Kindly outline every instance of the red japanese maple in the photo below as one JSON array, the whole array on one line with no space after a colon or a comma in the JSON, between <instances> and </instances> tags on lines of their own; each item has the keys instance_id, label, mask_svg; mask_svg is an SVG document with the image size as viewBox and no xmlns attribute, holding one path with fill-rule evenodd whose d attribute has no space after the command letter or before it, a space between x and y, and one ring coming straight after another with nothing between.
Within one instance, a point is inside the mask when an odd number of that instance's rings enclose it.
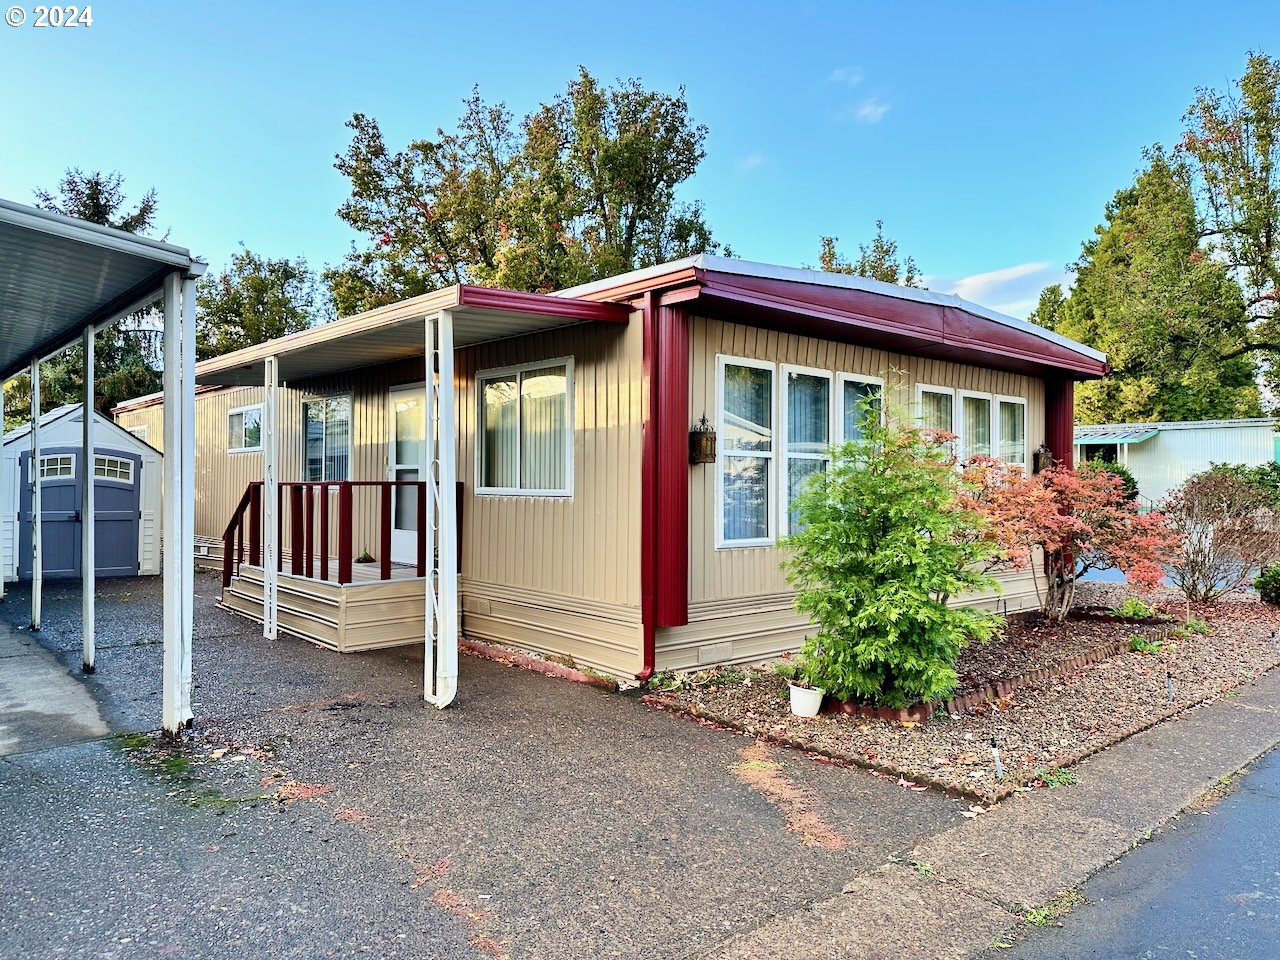
<instances>
[{"instance_id":1,"label":"red japanese maple","mask_svg":"<svg viewBox=\"0 0 1280 960\"><path fill-rule=\"evenodd\" d=\"M1028 478L1021 469L989 458L979 458L965 465L965 475L972 505L990 521L985 536L999 547L998 563L1009 569L1031 568L1042 612L1051 620L1063 620L1074 603L1076 584L1088 571L1120 569L1128 582L1144 593L1160 584L1164 564L1171 560L1181 541L1160 512L1141 513L1136 502L1126 498L1122 480L1107 471L1054 467Z\"/></svg>"}]
</instances>

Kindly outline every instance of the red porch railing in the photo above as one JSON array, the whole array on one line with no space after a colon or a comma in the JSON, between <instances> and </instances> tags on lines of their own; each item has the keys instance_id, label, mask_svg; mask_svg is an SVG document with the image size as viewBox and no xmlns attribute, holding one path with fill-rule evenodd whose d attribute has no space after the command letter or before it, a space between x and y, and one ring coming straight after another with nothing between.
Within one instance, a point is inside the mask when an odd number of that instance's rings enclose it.
<instances>
[{"instance_id":1,"label":"red porch railing","mask_svg":"<svg viewBox=\"0 0 1280 960\"><path fill-rule=\"evenodd\" d=\"M426 541L427 485L424 481L325 481L317 482L280 482L278 488L276 543L281 549L288 529L290 553L289 572L295 575L330 581L332 520L336 520L336 583L353 583L355 515L354 507L356 490L375 489L378 500L377 558L380 581L392 578L392 491L394 487L411 488L416 492L417 517L416 550L416 576L425 578L427 571ZM248 563L253 566L262 566L262 481L249 483L223 534L223 586L227 587L245 559L247 541ZM277 550L277 570L284 572L284 549ZM331 494L336 494L336 517L330 503Z\"/></svg>"}]
</instances>

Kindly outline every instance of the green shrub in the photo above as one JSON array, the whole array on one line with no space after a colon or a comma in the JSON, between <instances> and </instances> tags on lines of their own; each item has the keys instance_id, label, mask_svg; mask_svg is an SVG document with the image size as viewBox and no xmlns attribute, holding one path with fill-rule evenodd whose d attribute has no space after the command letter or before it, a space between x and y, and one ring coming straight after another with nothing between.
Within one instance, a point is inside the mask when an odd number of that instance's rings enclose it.
<instances>
[{"instance_id":1,"label":"green shrub","mask_svg":"<svg viewBox=\"0 0 1280 960\"><path fill-rule=\"evenodd\" d=\"M796 609L809 615L819 629L805 644L801 657L816 684L837 698L897 707L944 698L957 684L955 665L960 651L971 640L985 641L997 632L1001 620L991 612L948 606L950 596L996 587L996 581L980 569L996 548L981 536L983 519L962 503L962 480L946 450L916 427L870 422L862 439L833 449L829 470L814 475L795 503L801 531L783 541L789 552L783 563L789 579L797 589Z\"/></svg>"},{"instance_id":2,"label":"green shrub","mask_svg":"<svg viewBox=\"0 0 1280 960\"><path fill-rule=\"evenodd\" d=\"M1139 597L1128 597L1118 606L1111 608L1111 613L1116 616L1128 619L1142 620L1157 617L1157 612Z\"/></svg>"},{"instance_id":3,"label":"green shrub","mask_svg":"<svg viewBox=\"0 0 1280 960\"><path fill-rule=\"evenodd\" d=\"M1096 457L1080 466L1081 471L1102 471L1118 477L1123 482L1123 494L1126 500L1131 501L1136 500L1139 494L1139 489L1136 479L1130 470L1122 464L1108 461Z\"/></svg>"},{"instance_id":4,"label":"green shrub","mask_svg":"<svg viewBox=\"0 0 1280 960\"><path fill-rule=\"evenodd\" d=\"M1274 564L1266 567L1254 581L1254 586L1263 601L1269 604L1280 604L1280 564Z\"/></svg>"}]
</instances>

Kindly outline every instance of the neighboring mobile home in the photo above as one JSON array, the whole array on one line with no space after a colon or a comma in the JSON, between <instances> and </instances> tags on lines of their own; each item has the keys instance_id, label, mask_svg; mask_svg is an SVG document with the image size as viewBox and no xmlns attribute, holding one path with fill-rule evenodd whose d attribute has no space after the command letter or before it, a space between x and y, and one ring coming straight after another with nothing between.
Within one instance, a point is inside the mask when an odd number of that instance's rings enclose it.
<instances>
[{"instance_id":1,"label":"neighboring mobile home","mask_svg":"<svg viewBox=\"0 0 1280 960\"><path fill-rule=\"evenodd\" d=\"M198 364L197 549L225 561L224 604L242 612L341 651L424 640L458 624L465 636L573 658L576 663L622 676L771 657L797 647L808 629L779 566L793 496L802 478L822 468L829 444L857 434L859 400L915 411L927 424L957 432L962 455L995 454L1030 468L1041 445L1063 462L1072 457L1073 381L1105 374L1105 356L1057 334L951 296L838 275L701 255L546 296L460 285ZM1017 609L1035 603L1029 574L1005 575L1002 594L968 599ZM145 399L116 408L121 425L155 434L156 401ZM691 463L692 432L704 417L717 442L711 463Z\"/></svg>"},{"instance_id":2,"label":"neighboring mobile home","mask_svg":"<svg viewBox=\"0 0 1280 960\"><path fill-rule=\"evenodd\" d=\"M160 574L162 456L155 448L97 412L94 416L94 467L96 531L96 574L101 577ZM50 579L81 577L81 488L87 478L82 461L82 404L69 404L47 412L40 418L40 462L43 577ZM4 435L2 452L4 485L0 492L0 574L6 581L32 579L32 485L30 425L24 425Z\"/></svg>"},{"instance_id":3,"label":"neighboring mobile home","mask_svg":"<svg viewBox=\"0 0 1280 960\"><path fill-rule=\"evenodd\" d=\"M1124 465L1134 476L1144 507L1154 507L1189 477L1205 470L1215 463L1240 464L1251 466L1280 461L1275 418L1250 418L1202 421L1104 424L1076 426L1074 433L1075 455L1078 462L1099 458Z\"/></svg>"}]
</instances>

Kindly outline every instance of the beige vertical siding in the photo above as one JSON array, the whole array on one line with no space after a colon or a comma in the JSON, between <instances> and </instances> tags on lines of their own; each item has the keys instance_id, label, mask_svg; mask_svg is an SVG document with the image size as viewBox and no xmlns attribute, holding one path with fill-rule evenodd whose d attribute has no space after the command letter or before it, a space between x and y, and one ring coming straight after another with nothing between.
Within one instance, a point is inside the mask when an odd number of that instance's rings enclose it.
<instances>
[{"instance_id":1,"label":"beige vertical siding","mask_svg":"<svg viewBox=\"0 0 1280 960\"><path fill-rule=\"evenodd\" d=\"M808 624L791 610L792 593L780 568L782 553L776 546L717 548L715 544L716 502L716 464L691 467L690 492L690 625L658 631L659 668L693 667L700 663L761 659L799 646ZM1044 383L1036 378L937 360L933 360L694 316L690 322L690 416L695 422L704 414L715 423L717 358L720 354L885 378L889 405L910 411L918 383L1027 398L1027 451L1035 450L1044 440ZM1033 587L1028 576L1006 577L1000 601L973 597L973 602L1002 603L1015 610L1032 603Z\"/></svg>"},{"instance_id":2,"label":"beige vertical siding","mask_svg":"<svg viewBox=\"0 0 1280 960\"><path fill-rule=\"evenodd\" d=\"M640 589L640 476L645 403L641 322L638 317L625 326L587 324L468 348L458 352L456 375L459 432L458 479L464 483L463 570L467 635L513 643L545 652L565 653L584 663L620 673L635 673L641 668ZM573 433L573 492L571 497L533 497L476 495L479 400L475 376L480 371L561 357L574 358Z\"/></svg>"}]
</instances>

